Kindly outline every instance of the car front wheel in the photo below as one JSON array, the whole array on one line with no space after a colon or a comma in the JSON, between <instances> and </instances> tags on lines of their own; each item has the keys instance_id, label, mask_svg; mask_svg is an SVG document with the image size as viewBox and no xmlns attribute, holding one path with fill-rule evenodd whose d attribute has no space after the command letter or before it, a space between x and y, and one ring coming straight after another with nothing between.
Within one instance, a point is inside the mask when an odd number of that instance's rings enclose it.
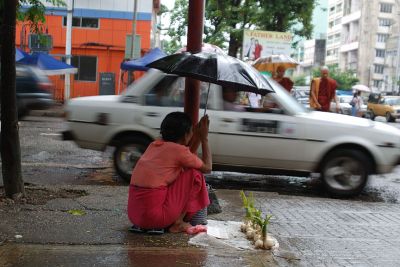
<instances>
[{"instance_id":1,"label":"car front wheel","mask_svg":"<svg viewBox=\"0 0 400 267\"><path fill-rule=\"evenodd\" d=\"M350 149L339 149L333 151L327 155L322 165L321 174L322 181L326 190L334 196L343 197L353 196L358 194L362 191L366 184L368 179L368 176L371 172L370 168L371 164L371 160L363 153L361 151Z\"/></svg>"},{"instance_id":2,"label":"car front wheel","mask_svg":"<svg viewBox=\"0 0 400 267\"><path fill-rule=\"evenodd\" d=\"M386 114L386 118L387 122L394 122L395 121L395 117L394 119L388 111Z\"/></svg>"},{"instance_id":3,"label":"car front wheel","mask_svg":"<svg viewBox=\"0 0 400 267\"><path fill-rule=\"evenodd\" d=\"M371 110L369 110L368 114L369 112L369 117L372 121L373 120L375 119L375 115L373 111Z\"/></svg>"},{"instance_id":4,"label":"car front wheel","mask_svg":"<svg viewBox=\"0 0 400 267\"><path fill-rule=\"evenodd\" d=\"M130 136L121 138L116 146L114 153L114 166L117 173L121 178L127 182L130 182L131 174L134 167L139 159L143 154L147 148L151 141L147 138Z\"/></svg>"}]
</instances>

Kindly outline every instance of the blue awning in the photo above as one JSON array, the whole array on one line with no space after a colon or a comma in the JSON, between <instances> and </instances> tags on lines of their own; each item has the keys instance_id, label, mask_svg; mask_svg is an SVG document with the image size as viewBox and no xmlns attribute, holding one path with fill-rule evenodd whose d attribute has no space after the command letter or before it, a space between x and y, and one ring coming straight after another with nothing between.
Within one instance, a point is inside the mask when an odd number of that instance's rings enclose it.
<instances>
[{"instance_id":1,"label":"blue awning","mask_svg":"<svg viewBox=\"0 0 400 267\"><path fill-rule=\"evenodd\" d=\"M166 56L167 54L160 49L159 48L155 48L151 50L141 58L134 60L128 61L121 63L121 66L120 66L122 70L137 71L135 70L144 71L148 71L146 70L150 69L145 66L156 60Z\"/></svg>"},{"instance_id":2,"label":"blue awning","mask_svg":"<svg viewBox=\"0 0 400 267\"><path fill-rule=\"evenodd\" d=\"M24 57L18 61L18 63L35 66L39 68L47 75L55 75L72 74L77 73L77 68L71 65L69 65L47 54L43 53L32 53L34 54L30 55Z\"/></svg>"}]
</instances>

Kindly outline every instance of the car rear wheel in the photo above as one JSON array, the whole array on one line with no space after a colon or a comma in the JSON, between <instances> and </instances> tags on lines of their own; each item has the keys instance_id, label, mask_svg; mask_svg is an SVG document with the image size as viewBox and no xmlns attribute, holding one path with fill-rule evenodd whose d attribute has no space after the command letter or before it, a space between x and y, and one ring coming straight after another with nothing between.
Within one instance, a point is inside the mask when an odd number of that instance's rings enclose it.
<instances>
[{"instance_id":1,"label":"car rear wheel","mask_svg":"<svg viewBox=\"0 0 400 267\"><path fill-rule=\"evenodd\" d=\"M394 119L388 111L386 114L386 118L387 122L394 122L395 121L395 117Z\"/></svg>"},{"instance_id":2,"label":"car rear wheel","mask_svg":"<svg viewBox=\"0 0 400 267\"><path fill-rule=\"evenodd\" d=\"M370 159L365 154L360 151L351 149L339 149L333 151L327 155L322 165L321 174L322 181L326 190L334 196L343 197L353 196L358 194L362 191L366 184L368 179L368 176L371 172L370 167L372 164Z\"/></svg>"},{"instance_id":3,"label":"car rear wheel","mask_svg":"<svg viewBox=\"0 0 400 267\"><path fill-rule=\"evenodd\" d=\"M118 143L114 152L114 166L117 173L121 178L127 182L130 182L131 174L134 167L139 159L143 154L147 148L151 141L147 138L131 136L127 136L120 139Z\"/></svg>"}]
</instances>

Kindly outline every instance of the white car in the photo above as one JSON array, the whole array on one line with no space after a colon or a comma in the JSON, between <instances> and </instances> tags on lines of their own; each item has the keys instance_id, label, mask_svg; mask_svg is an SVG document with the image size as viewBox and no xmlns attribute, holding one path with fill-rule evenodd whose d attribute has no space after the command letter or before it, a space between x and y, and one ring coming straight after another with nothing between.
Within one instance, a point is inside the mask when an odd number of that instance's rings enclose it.
<instances>
[{"instance_id":1,"label":"white car","mask_svg":"<svg viewBox=\"0 0 400 267\"><path fill-rule=\"evenodd\" d=\"M276 92L271 94L279 107L259 112L252 112L251 108L241 112L223 110L221 86L211 85L209 96L207 113L210 119L209 139L213 156L213 169L257 173L293 175L306 175L319 172L326 189L334 195L343 196L358 194L364 187L370 174L390 172L400 159L400 130L386 124L360 118L331 113L308 111L275 82L267 79ZM64 140L74 140L81 148L103 150L108 146L115 146L114 163L117 173L128 181L133 167L150 142L159 137L160 124L164 117L172 111L183 111L184 78L165 74L156 70L150 70L147 74L132 85L121 95L83 97L70 100L66 106L67 130L63 132ZM206 97L207 85L202 86L200 115L202 115Z\"/></svg>"},{"instance_id":2,"label":"white car","mask_svg":"<svg viewBox=\"0 0 400 267\"><path fill-rule=\"evenodd\" d=\"M352 102L353 96L351 95L340 95L338 96L337 96L339 104L339 112L340 114L351 115L352 111L352 107L350 104L351 100ZM366 104L362 104L360 112L361 112L362 116L364 116L367 110L367 106ZM334 100L332 103L331 101L330 111L332 112L336 112L336 103Z\"/></svg>"}]
</instances>

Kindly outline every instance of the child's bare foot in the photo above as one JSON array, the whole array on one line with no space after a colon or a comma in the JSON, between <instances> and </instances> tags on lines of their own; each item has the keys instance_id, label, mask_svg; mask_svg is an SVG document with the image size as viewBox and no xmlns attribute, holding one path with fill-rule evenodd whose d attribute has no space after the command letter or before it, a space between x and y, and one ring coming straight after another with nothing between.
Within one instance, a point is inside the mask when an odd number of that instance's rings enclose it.
<instances>
[{"instance_id":1,"label":"child's bare foot","mask_svg":"<svg viewBox=\"0 0 400 267\"><path fill-rule=\"evenodd\" d=\"M190 227L192 226L188 223L184 222L177 222L175 223L168 229L169 231L169 232L173 233L186 232L186 230Z\"/></svg>"}]
</instances>

